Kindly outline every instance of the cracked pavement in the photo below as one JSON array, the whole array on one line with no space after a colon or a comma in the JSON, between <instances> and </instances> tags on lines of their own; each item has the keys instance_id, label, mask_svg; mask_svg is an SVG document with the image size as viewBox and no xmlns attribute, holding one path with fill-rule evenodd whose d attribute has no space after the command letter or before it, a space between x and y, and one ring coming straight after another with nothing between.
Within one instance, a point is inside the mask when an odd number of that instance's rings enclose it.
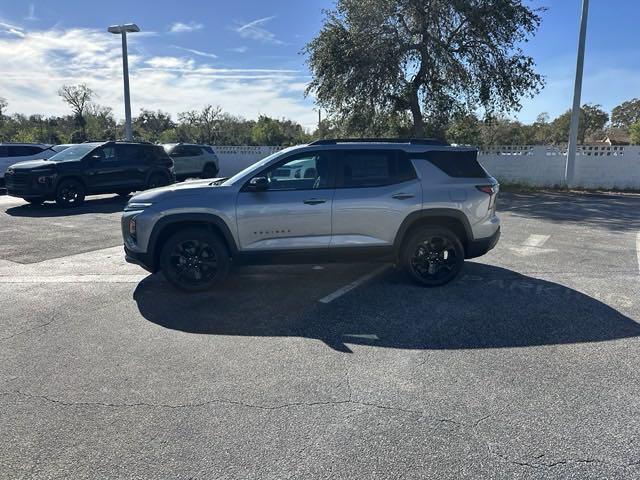
<instances>
[{"instance_id":1,"label":"cracked pavement","mask_svg":"<svg viewBox=\"0 0 640 480\"><path fill-rule=\"evenodd\" d=\"M40 210L0 196L0 386L0 479L91 478L262 479L303 478L631 479L640 477L640 276L636 243L640 229L640 197L557 194L508 194L500 196L499 208L505 230L501 242L489 255L468 263L461 278L443 289L425 289L409 284L401 273L391 269L326 305L317 301L378 267L373 265L286 266L239 268L219 290L190 296L171 290L160 275L150 276L123 261L118 242L119 199L97 198L67 217L52 205ZM541 251L522 249L529 235L550 236Z\"/></svg>"}]
</instances>

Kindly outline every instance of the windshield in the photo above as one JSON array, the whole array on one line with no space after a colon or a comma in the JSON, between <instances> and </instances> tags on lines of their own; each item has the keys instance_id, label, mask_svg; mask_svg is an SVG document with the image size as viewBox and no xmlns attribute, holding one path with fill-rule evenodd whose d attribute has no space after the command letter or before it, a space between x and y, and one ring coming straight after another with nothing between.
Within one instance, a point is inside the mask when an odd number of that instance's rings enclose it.
<instances>
[{"instance_id":1,"label":"windshield","mask_svg":"<svg viewBox=\"0 0 640 480\"><path fill-rule=\"evenodd\" d=\"M49 157L49 161L60 162L78 160L97 147L97 144L79 144L81 145L72 146L63 150L50 158Z\"/></svg>"},{"instance_id":2,"label":"windshield","mask_svg":"<svg viewBox=\"0 0 640 480\"><path fill-rule=\"evenodd\" d=\"M289 148L276 152L242 170L231 177L220 185L227 186L233 185L237 181L254 170L258 170L267 164L272 160L295 147L289 147Z\"/></svg>"}]
</instances>

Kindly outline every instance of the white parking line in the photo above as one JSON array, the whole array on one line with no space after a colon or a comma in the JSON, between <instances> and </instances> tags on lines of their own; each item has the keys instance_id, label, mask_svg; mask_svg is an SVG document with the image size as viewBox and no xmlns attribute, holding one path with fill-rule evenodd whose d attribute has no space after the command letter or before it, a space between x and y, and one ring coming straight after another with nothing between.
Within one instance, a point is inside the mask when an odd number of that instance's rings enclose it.
<instances>
[{"instance_id":1,"label":"white parking line","mask_svg":"<svg viewBox=\"0 0 640 480\"><path fill-rule=\"evenodd\" d=\"M138 283L149 276L147 275L129 275L107 274L87 275L59 275L49 276L29 275L15 276L17 275L0 276L0 284L14 283L34 283L38 284L45 283L131 283Z\"/></svg>"},{"instance_id":2,"label":"white parking line","mask_svg":"<svg viewBox=\"0 0 640 480\"><path fill-rule=\"evenodd\" d=\"M548 240L550 237L550 235L541 235L531 234L523 243L524 246L535 247L540 247L544 245Z\"/></svg>"},{"instance_id":3,"label":"white parking line","mask_svg":"<svg viewBox=\"0 0 640 480\"><path fill-rule=\"evenodd\" d=\"M343 334L343 337L347 337L354 338L369 340L379 340L378 336L374 334Z\"/></svg>"},{"instance_id":4,"label":"white parking line","mask_svg":"<svg viewBox=\"0 0 640 480\"><path fill-rule=\"evenodd\" d=\"M508 247L512 252L518 256L525 257L546 253L554 252L554 249L543 249L542 247L549 239L551 235L546 235L532 234L524 241L521 247Z\"/></svg>"},{"instance_id":5,"label":"white parking line","mask_svg":"<svg viewBox=\"0 0 640 480\"><path fill-rule=\"evenodd\" d=\"M639 272L640 270L640 232L638 232L636 240L636 249L638 264Z\"/></svg>"},{"instance_id":6,"label":"white parking line","mask_svg":"<svg viewBox=\"0 0 640 480\"><path fill-rule=\"evenodd\" d=\"M369 281L378 275L390 268L390 265L384 265L371 272L359 278L353 282L318 300L321 303L327 304L340 297L361 285Z\"/></svg>"}]
</instances>

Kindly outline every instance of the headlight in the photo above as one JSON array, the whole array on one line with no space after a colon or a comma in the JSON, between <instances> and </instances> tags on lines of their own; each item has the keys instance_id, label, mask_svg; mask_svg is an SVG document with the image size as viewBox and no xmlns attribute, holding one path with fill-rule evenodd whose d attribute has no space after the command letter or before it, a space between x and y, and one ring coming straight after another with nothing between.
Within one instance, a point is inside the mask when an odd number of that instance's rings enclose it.
<instances>
[{"instance_id":1,"label":"headlight","mask_svg":"<svg viewBox=\"0 0 640 480\"><path fill-rule=\"evenodd\" d=\"M51 174L49 175L44 175L38 176L38 183L43 184L45 184L53 181L56 175L55 174Z\"/></svg>"},{"instance_id":2,"label":"headlight","mask_svg":"<svg viewBox=\"0 0 640 480\"><path fill-rule=\"evenodd\" d=\"M125 211L129 211L144 210L154 204L150 203L128 203L126 207L125 206Z\"/></svg>"}]
</instances>

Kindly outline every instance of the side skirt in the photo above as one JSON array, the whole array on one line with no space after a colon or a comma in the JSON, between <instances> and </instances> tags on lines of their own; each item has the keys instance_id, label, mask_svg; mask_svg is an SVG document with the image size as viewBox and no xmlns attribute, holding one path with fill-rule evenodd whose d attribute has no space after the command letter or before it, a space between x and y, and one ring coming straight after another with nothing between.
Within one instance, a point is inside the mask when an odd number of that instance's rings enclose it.
<instances>
[{"instance_id":1,"label":"side skirt","mask_svg":"<svg viewBox=\"0 0 640 480\"><path fill-rule=\"evenodd\" d=\"M309 264L370 262L394 262L396 258L393 246L384 246L382 247L344 247L307 250L274 250L254 252L239 252L232 258L235 265Z\"/></svg>"}]
</instances>

